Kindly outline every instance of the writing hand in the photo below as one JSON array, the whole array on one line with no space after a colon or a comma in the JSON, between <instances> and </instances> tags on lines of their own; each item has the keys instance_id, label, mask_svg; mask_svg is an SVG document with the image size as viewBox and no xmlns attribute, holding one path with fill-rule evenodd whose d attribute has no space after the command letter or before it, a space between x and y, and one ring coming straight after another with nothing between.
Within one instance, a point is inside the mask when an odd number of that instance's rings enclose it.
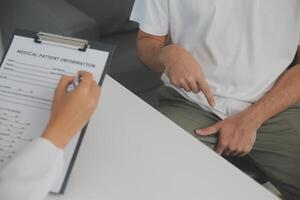
<instances>
[{"instance_id":1,"label":"writing hand","mask_svg":"<svg viewBox=\"0 0 300 200\"><path fill-rule=\"evenodd\" d=\"M81 81L77 88L73 92L68 92L67 89L68 85L72 82L75 77L65 76L62 77L55 92L53 100L51 115L49 122L42 136L43 137L49 140L57 146L63 149L65 146L73 137L87 122L96 108L97 106L100 93L100 88L97 84L93 79L92 74L85 72L78 72L81 77Z\"/></svg>"}]
</instances>

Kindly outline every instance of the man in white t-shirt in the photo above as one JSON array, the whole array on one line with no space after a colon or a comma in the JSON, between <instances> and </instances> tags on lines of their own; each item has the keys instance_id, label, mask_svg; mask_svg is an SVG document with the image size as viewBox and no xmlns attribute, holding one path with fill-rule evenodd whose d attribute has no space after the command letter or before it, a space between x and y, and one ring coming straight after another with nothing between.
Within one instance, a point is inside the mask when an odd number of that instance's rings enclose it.
<instances>
[{"instance_id":1,"label":"man in white t-shirt","mask_svg":"<svg viewBox=\"0 0 300 200\"><path fill-rule=\"evenodd\" d=\"M162 79L165 86L160 89L160 103L159 110L199 139L209 145L213 145L216 152L226 156L248 156L256 162L258 167L265 171L271 180L280 190L286 199L300 199L300 108L294 105L300 101L300 0L229 0L223 1L211 0L136 0L130 20L138 22L140 26L137 45L141 60L153 70L163 72Z\"/></svg>"}]
</instances>

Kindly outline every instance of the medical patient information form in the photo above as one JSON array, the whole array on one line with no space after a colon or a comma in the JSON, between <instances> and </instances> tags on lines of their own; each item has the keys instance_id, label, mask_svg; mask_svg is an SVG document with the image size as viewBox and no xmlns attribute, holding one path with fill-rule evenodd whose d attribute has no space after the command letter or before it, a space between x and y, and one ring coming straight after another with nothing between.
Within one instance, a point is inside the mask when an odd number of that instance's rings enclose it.
<instances>
[{"instance_id":1,"label":"medical patient information form","mask_svg":"<svg viewBox=\"0 0 300 200\"><path fill-rule=\"evenodd\" d=\"M48 121L50 114L52 99L55 89L62 75L66 75L75 76L78 71L84 70L92 73L96 81L99 82L102 76L110 52L87 48L85 52L65 47L48 44L44 44L36 43L33 38L15 35L0 68L0 168L20 150L25 144L29 143L35 138L41 135ZM68 164L71 160L79 138L79 133L65 150L66 163L64 173L68 171ZM53 189L53 192L59 192L65 177L63 175Z\"/></svg>"}]
</instances>

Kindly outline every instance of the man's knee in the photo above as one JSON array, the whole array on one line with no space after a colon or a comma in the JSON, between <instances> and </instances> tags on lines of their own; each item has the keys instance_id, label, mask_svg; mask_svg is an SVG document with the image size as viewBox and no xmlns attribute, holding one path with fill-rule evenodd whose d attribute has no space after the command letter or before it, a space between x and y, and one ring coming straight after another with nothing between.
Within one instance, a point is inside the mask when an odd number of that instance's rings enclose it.
<instances>
[{"instance_id":1,"label":"man's knee","mask_svg":"<svg viewBox=\"0 0 300 200\"><path fill-rule=\"evenodd\" d=\"M299 121L300 117L300 108L295 106L294 106L272 118L264 124L258 132L257 136L257 140L254 146L253 150L250 154L251 158L255 160L259 167L263 169L269 177L274 185L282 192L286 199L300 199L300 173L299 169L300 163L300 125Z\"/></svg>"}]
</instances>

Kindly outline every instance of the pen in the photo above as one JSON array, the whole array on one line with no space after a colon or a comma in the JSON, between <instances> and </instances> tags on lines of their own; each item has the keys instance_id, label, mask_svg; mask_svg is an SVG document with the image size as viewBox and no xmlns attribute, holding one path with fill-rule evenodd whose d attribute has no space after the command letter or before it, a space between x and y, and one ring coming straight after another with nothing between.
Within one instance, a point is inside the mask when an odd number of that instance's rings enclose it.
<instances>
[{"instance_id":1,"label":"pen","mask_svg":"<svg viewBox=\"0 0 300 200\"><path fill-rule=\"evenodd\" d=\"M74 91L79 84L81 80L81 76L77 75L76 75L72 82L72 84L71 82L68 86L67 91L70 92Z\"/></svg>"}]
</instances>

